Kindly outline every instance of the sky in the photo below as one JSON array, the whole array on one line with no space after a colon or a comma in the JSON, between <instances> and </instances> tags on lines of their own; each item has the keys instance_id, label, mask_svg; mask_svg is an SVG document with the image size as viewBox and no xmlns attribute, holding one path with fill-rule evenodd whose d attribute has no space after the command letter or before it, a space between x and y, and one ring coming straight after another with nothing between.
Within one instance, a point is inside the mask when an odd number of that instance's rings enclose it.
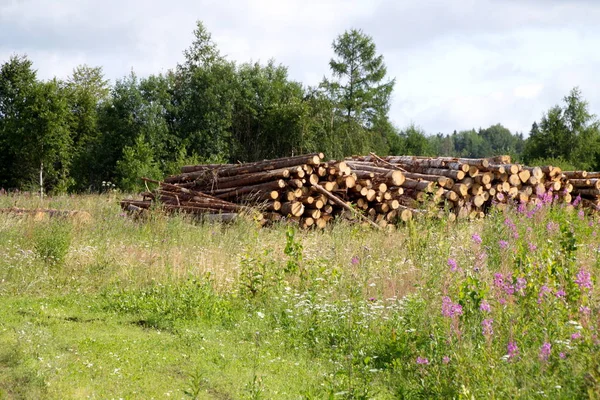
<instances>
[{"instance_id":1,"label":"sky","mask_svg":"<svg viewBox=\"0 0 600 400\"><path fill-rule=\"evenodd\" d=\"M387 66L389 78L396 78L389 117L399 129L413 123L431 134L439 132L447 133L501 123L512 131L528 133L533 122L540 119L544 112L561 101L573 87L579 86L593 113L600 114L600 23L600 0L223 0L0 0L0 62L5 62L11 55L26 54L32 61L41 79L67 78L76 65L102 66L106 77L114 81L134 71L140 76L165 72L183 61L183 51L191 44L196 21L203 21L221 52L235 62L266 62L271 59L288 67L290 78L308 85L316 85L330 73L328 63L333 55L332 41L347 29L360 29L372 37Z\"/></svg>"}]
</instances>

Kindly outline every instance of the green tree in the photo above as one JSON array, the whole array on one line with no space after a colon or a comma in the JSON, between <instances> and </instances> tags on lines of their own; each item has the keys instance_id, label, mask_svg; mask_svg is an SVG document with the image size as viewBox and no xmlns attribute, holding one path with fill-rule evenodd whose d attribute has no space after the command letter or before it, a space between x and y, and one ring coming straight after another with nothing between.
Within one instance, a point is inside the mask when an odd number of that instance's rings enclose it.
<instances>
[{"instance_id":1,"label":"green tree","mask_svg":"<svg viewBox=\"0 0 600 400\"><path fill-rule=\"evenodd\" d=\"M101 104L108 100L110 92L109 83L104 78L101 67L90 67L86 65L76 67L66 83L67 97L71 115L70 126L73 143L73 164L71 170L76 190L83 190L94 185L94 167L90 162L93 158L93 154L96 144L100 139L100 130L98 124L98 110Z\"/></svg>"},{"instance_id":2,"label":"green tree","mask_svg":"<svg viewBox=\"0 0 600 400\"><path fill-rule=\"evenodd\" d=\"M376 48L372 38L360 30L352 29L339 36L333 43L335 58L330 59L330 67L333 76L331 80L324 79L320 86L335 105L335 115L331 130L343 145L342 151L344 155L367 152L374 149L380 152L386 152L390 149L388 143L389 135L388 115L390 98L394 85L395 80L386 80L387 69L383 61L383 55L377 55Z\"/></svg>"},{"instance_id":3,"label":"green tree","mask_svg":"<svg viewBox=\"0 0 600 400\"><path fill-rule=\"evenodd\" d=\"M578 88L574 88L563 98L564 106L557 105L553 107L544 114L539 124L534 123L524 149L524 161L531 164L540 159L555 159L562 160L573 165L577 168L586 169L600 169L600 124L595 115L589 113L589 103L583 99L581 92Z\"/></svg>"},{"instance_id":4,"label":"green tree","mask_svg":"<svg viewBox=\"0 0 600 400\"><path fill-rule=\"evenodd\" d=\"M332 44L336 57L330 60L330 66L333 76L333 81L324 80L322 84L331 94L348 122L353 120L366 127L371 127L376 117L386 116L389 109L389 100L396 80L385 81L387 69L383 61L383 56L376 53L376 47L371 37L365 34L360 30L352 29L339 36Z\"/></svg>"},{"instance_id":5,"label":"green tree","mask_svg":"<svg viewBox=\"0 0 600 400\"><path fill-rule=\"evenodd\" d=\"M48 82L37 81L35 72L32 68L32 63L25 57L14 56L0 68L0 140L6 153L2 161L3 186L36 189L39 183L40 170L43 172L45 190L65 191L70 184L69 169L72 156L72 141L69 128L69 110L63 85L55 79Z\"/></svg>"},{"instance_id":6,"label":"green tree","mask_svg":"<svg viewBox=\"0 0 600 400\"><path fill-rule=\"evenodd\" d=\"M236 94L236 82L235 65L225 60L220 54L210 35L202 23L198 21L194 32L195 38L193 43L184 53L186 59L184 63L177 66L172 93L173 97L172 119L174 131L188 150L188 155L198 155L202 159L218 159L225 160L229 158L231 151L231 133L233 106Z\"/></svg>"},{"instance_id":7,"label":"green tree","mask_svg":"<svg viewBox=\"0 0 600 400\"><path fill-rule=\"evenodd\" d=\"M13 56L0 67L0 149L0 187L13 188L18 187L20 183L16 168L17 155L24 128L23 117L27 114L27 110L33 100L33 96L37 83L36 72L32 66L32 62L23 56Z\"/></svg>"},{"instance_id":8,"label":"green tree","mask_svg":"<svg viewBox=\"0 0 600 400\"><path fill-rule=\"evenodd\" d=\"M117 162L116 167L117 181L121 189L128 192L137 192L143 190L144 185L140 177L145 177L153 179L160 179L162 174L159 165L156 161L151 145L146 141L143 134L138 136L132 146L126 146L123 150L123 157Z\"/></svg>"},{"instance_id":9,"label":"green tree","mask_svg":"<svg viewBox=\"0 0 600 400\"><path fill-rule=\"evenodd\" d=\"M234 104L232 129L233 141L232 159L238 161L249 161L286 156L305 152L304 140L303 119L307 111L307 105L303 100L304 92L301 84L289 80L287 74L287 68L270 61L265 67L258 64L243 64L236 73L238 84Z\"/></svg>"}]
</instances>

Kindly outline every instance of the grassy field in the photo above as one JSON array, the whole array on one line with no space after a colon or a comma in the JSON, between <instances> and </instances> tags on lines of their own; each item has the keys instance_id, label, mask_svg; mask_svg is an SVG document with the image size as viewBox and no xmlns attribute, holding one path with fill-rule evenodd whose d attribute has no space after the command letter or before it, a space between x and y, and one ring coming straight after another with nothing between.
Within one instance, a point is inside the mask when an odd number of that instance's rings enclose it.
<instances>
[{"instance_id":1,"label":"grassy field","mask_svg":"<svg viewBox=\"0 0 600 400\"><path fill-rule=\"evenodd\" d=\"M265 229L244 221L232 225L196 224L183 217L154 216L146 220L135 220L121 213L114 195L49 198L43 207L88 211L92 218L40 219L0 213L0 399L255 399L536 398L600 398L599 292L596 285L600 267L599 218L549 205L534 210L516 209L475 222L415 221L390 233L339 223L324 231L298 232L284 225ZM38 207L40 201L26 196L1 196L0 207Z\"/></svg>"}]
</instances>

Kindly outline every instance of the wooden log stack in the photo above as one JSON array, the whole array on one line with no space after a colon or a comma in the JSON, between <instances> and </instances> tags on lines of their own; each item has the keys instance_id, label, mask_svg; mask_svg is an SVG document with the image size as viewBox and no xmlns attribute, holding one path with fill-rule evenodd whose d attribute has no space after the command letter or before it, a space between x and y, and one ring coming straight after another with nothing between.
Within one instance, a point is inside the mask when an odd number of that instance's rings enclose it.
<instances>
[{"instance_id":1,"label":"wooden log stack","mask_svg":"<svg viewBox=\"0 0 600 400\"><path fill-rule=\"evenodd\" d=\"M128 211L150 209L154 204L169 212L182 212L201 215L210 220L233 220L233 215L249 214L265 223L281 220L294 221L304 228L313 227L323 228L335 218L345 218L381 228L412 219L415 214L446 215L449 219L474 218L483 217L491 205L503 208L512 203L534 206L549 199L571 203L573 196L581 196L584 206L600 205L600 174L579 171L563 172L557 167L529 167L512 163L509 156L475 159L443 157L436 158L405 156L379 157L375 154L350 157L344 160L325 161L322 152L304 155L242 164L216 164L183 166L180 175L169 176L162 182L145 180L158 185L157 189L143 193L143 200L122 200L122 207ZM227 218L216 216L226 214Z\"/></svg>"}]
</instances>

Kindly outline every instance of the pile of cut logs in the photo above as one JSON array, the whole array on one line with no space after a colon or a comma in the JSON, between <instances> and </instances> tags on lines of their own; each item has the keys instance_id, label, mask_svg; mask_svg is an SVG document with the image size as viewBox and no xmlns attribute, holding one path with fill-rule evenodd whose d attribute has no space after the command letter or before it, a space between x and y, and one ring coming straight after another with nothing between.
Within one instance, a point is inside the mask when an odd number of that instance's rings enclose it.
<instances>
[{"instance_id":1,"label":"pile of cut logs","mask_svg":"<svg viewBox=\"0 0 600 400\"><path fill-rule=\"evenodd\" d=\"M342 161L324 161L324 154L317 153L305 155L241 164L212 164L184 166L181 174L169 177L160 182L144 178L147 182L158 184L157 189L143 193L143 200L122 200L122 208L131 211L147 210L155 204L167 211L199 214L208 219L230 220L241 214L249 214L265 223L283 219L295 221L305 228L313 226L323 228L336 217L358 221L380 227L410 220L416 214L432 213L446 216L450 219L483 217L491 205L503 208L512 203L534 206L549 199L570 203L574 196L580 196L583 205L595 207L600 204L600 173L587 173L583 171L563 172L554 166L528 167L512 163L509 156L476 159L441 157L394 156L381 158L376 155L350 157Z\"/></svg>"}]
</instances>

